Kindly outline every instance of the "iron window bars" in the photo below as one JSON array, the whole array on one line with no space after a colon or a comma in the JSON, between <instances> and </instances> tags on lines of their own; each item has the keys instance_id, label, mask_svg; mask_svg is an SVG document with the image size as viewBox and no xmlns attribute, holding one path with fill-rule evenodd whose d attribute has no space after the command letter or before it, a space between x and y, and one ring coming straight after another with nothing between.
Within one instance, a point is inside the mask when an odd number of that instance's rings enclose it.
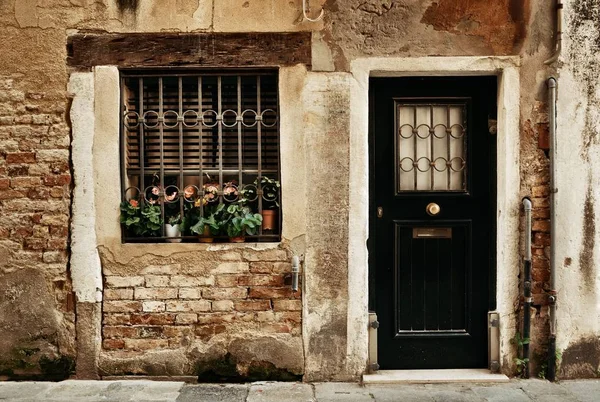
<instances>
[{"instance_id":1,"label":"iron window bars","mask_svg":"<svg viewBox=\"0 0 600 402\"><path fill-rule=\"evenodd\" d=\"M249 241L279 241L281 230L280 188L261 188L260 179L266 177L280 181L279 159L278 83L276 71L226 72L177 72L161 73L122 70L121 75L121 162L123 201L136 200L141 208L147 203L159 206L163 224L158 237L133 237L123 225L123 242L159 242L167 239L165 228L166 218L178 212L182 218L195 208L199 216L203 216L207 205L229 204L240 199L243 189L249 190L255 196L249 197L248 204L254 212L262 213L264 208L277 207L278 217L274 230L264 230L260 227L257 236L246 236ZM197 241L199 236L188 233L181 234L184 241ZM214 238L227 239L225 235Z\"/></svg>"}]
</instances>

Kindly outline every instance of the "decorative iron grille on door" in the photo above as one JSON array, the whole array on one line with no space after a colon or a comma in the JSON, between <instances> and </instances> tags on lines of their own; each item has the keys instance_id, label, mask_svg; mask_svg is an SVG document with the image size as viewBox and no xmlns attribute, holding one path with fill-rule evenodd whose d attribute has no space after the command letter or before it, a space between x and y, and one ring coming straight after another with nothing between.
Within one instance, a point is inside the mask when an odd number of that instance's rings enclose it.
<instances>
[{"instance_id":1,"label":"decorative iron grille on door","mask_svg":"<svg viewBox=\"0 0 600 402\"><path fill-rule=\"evenodd\" d=\"M397 192L425 191L462 192L467 191L466 168L467 164L466 145L466 103L426 103L396 102L396 180Z\"/></svg>"},{"instance_id":2,"label":"decorative iron grille on door","mask_svg":"<svg viewBox=\"0 0 600 402\"><path fill-rule=\"evenodd\" d=\"M227 233L224 227L197 234L198 222L208 221L206 228L211 228L211 216L219 220L218 214L235 204L249 208L253 214L262 214L268 210L275 211L275 223L265 226L265 220L247 239L255 241L279 241L281 232L278 107L277 73L273 71L231 72L222 73L203 72L197 73L183 72L159 74L152 72L122 71L122 112L121 137L123 202L121 208L124 241L197 241L199 235L206 238L227 241ZM138 228L131 220L125 223L123 217L128 208L133 218L132 206L148 227ZM182 236L167 233L169 223L179 223Z\"/></svg>"}]
</instances>

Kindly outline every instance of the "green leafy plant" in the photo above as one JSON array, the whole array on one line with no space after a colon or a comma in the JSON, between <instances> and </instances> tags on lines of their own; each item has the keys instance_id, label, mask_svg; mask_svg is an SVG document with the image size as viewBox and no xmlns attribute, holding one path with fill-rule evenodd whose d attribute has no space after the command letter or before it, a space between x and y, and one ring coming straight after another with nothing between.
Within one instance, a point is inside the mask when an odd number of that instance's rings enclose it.
<instances>
[{"instance_id":1,"label":"green leafy plant","mask_svg":"<svg viewBox=\"0 0 600 402\"><path fill-rule=\"evenodd\" d=\"M197 221L194 225L190 227L190 231L195 234L201 235L204 234L204 228L208 226L212 235L215 236L219 234L221 227L219 218L221 214L225 207L225 204L219 204L212 212L209 208L205 208L205 212L206 216L203 217L199 216Z\"/></svg>"},{"instance_id":2,"label":"green leafy plant","mask_svg":"<svg viewBox=\"0 0 600 402\"><path fill-rule=\"evenodd\" d=\"M167 223L170 225L174 226L175 225L181 224L182 220L181 215L182 214L178 213L177 214L169 216L167 219Z\"/></svg>"},{"instance_id":3,"label":"green leafy plant","mask_svg":"<svg viewBox=\"0 0 600 402\"><path fill-rule=\"evenodd\" d=\"M238 237L248 235L254 235L257 233L262 221L262 216L259 214L252 213L249 207L245 206L240 202L238 202L227 206L222 215L221 226L225 228L228 236L231 237Z\"/></svg>"},{"instance_id":4,"label":"green leafy plant","mask_svg":"<svg viewBox=\"0 0 600 402\"><path fill-rule=\"evenodd\" d=\"M240 191L243 197L242 202L255 199L260 184L263 194L263 199L266 201L263 207L270 209L278 208L279 206L278 200L279 194L280 183L278 180L263 176L258 178L253 182L253 186L246 187Z\"/></svg>"},{"instance_id":5,"label":"green leafy plant","mask_svg":"<svg viewBox=\"0 0 600 402\"><path fill-rule=\"evenodd\" d=\"M159 206L149 203L147 203L141 208L137 199L130 199L132 200L122 202L120 206L121 212L120 220L122 224L124 224L128 232L136 236L142 237L145 236L160 236L162 225L161 211Z\"/></svg>"},{"instance_id":6,"label":"green leafy plant","mask_svg":"<svg viewBox=\"0 0 600 402\"><path fill-rule=\"evenodd\" d=\"M529 358L523 358L523 359L516 357L514 361L517 367L517 374L521 376L525 375L527 370L526 369L529 363ZM530 344L530 339L521 337L521 335L518 331L513 339L513 343L517 345L517 354L521 354L524 345Z\"/></svg>"}]
</instances>

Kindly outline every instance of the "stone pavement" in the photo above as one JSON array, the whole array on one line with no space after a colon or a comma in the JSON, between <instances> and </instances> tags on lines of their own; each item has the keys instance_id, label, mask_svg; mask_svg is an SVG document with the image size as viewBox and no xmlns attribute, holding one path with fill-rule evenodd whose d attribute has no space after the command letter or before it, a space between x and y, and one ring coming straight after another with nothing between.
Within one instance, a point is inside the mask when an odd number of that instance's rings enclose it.
<instances>
[{"instance_id":1,"label":"stone pavement","mask_svg":"<svg viewBox=\"0 0 600 402\"><path fill-rule=\"evenodd\" d=\"M39 382L0 382L0 401L29 401L94 402L99 401L130 402L147 401L190 402L307 402L311 401L352 402L375 401L386 402L439 401L443 402L456 401L474 402L481 401L499 402L503 401L512 402L593 402L600 401L600 380L583 380L555 383L539 380L512 380L508 383L494 384L432 384L374 385L362 386L352 383L317 383L313 384L261 382L248 384L185 384L181 382L163 382L142 380L122 381L85 381L70 380L57 383Z\"/></svg>"}]
</instances>

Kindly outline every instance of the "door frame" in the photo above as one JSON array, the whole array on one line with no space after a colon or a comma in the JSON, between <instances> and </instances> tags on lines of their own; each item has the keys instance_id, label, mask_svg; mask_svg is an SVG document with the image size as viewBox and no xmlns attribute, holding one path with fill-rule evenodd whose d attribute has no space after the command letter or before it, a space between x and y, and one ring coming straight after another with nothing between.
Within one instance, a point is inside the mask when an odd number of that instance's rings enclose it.
<instances>
[{"instance_id":1,"label":"door frame","mask_svg":"<svg viewBox=\"0 0 600 402\"><path fill-rule=\"evenodd\" d=\"M352 62L350 70L354 79L350 89L350 157L348 269L348 354L363 367L357 369L365 373L368 357L369 335L368 331L369 291L369 259L367 243L369 234L370 193L369 144L369 77L431 76L469 76L494 75L498 76L497 106L496 211L496 276L495 283L496 309L500 318L500 363L502 371L508 371L514 356L510 342L516 331L516 318L512 305L518 294L519 242L520 163L519 155L520 145L519 127L520 123L520 81L519 76L520 58L516 56L478 57L366 58L357 59Z\"/></svg>"}]
</instances>

